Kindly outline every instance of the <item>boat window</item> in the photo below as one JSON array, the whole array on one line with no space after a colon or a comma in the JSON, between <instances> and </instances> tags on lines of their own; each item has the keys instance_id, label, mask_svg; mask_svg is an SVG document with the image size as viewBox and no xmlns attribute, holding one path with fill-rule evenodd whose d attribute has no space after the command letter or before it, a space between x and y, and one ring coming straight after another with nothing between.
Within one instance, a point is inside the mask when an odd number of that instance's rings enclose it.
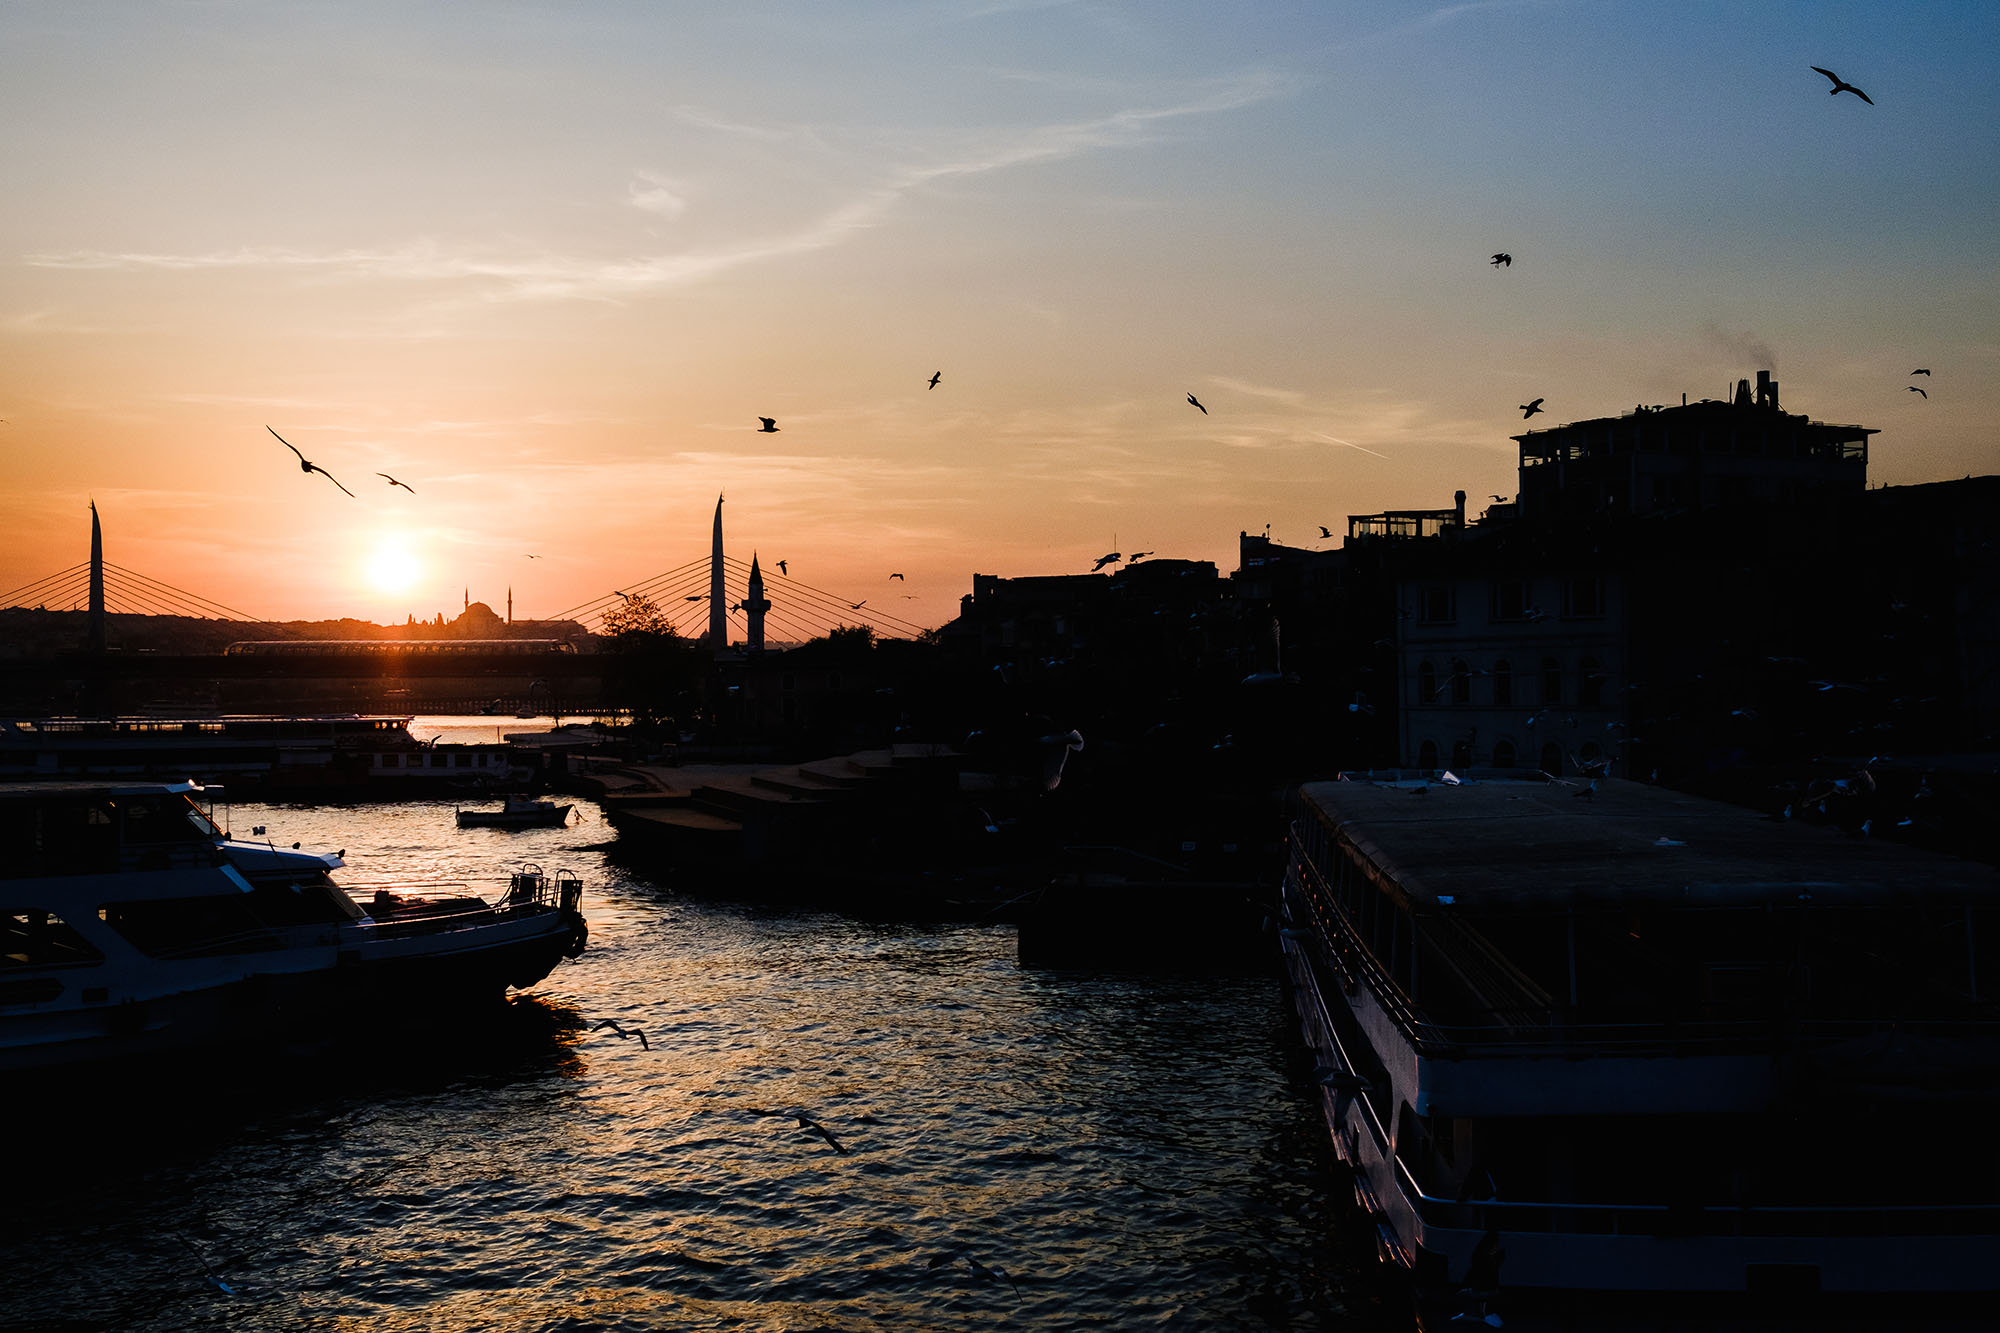
<instances>
[{"instance_id":1,"label":"boat window","mask_svg":"<svg viewBox=\"0 0 2000 1333\"><path fill-rule=\"evenodd\" d=\"M98 910L101 919L142 952L155 957L180 957L252 952L278 947L279 941L263 929L241 894L173 899L145 900L105 904Z\"/></svg>"},{"instance_id":2,"label":"boat window","mask_svg":"<svg viewBox=\"0 0 2000 1333\"><path fill-rule=\"evenodd\" d=\"M122 803L125 841L133 845L156 845L166 843L181 843L205 840L208 835L197 830L187 817L191 809L184 796L171 799L128 798Z\"/></svg>"},{"instance_id":3,"label":"boat window","mask_svg":"<svg viewBox=\"0 0 2000 1333\"><path fill-rule=\"evenodd\" d=\"M100 961L102 954L60 917L44 910L10 909L0 912L0 971Z\"/></svg>"}]
</instances>

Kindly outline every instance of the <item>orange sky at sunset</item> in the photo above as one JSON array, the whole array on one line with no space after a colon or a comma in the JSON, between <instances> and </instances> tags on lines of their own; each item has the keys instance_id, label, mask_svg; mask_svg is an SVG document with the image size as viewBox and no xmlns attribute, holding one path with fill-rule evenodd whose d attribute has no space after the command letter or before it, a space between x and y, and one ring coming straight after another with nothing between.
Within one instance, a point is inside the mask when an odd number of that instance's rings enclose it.
<instances>
[{"instance_id":1,"label":"orange sky at sunset","mask_svg":"<svg viewBox=\"0 0 2000 1333\"><path fill-rule=\"evenodd\" d=\"M1543 425L1725 392L1734 379L1773 369L1787 410L1873 428L1871 480L1904 484L1994 470L1996 327L2000 9L1976 3L1896 6L1565 3L1180 5L1050 3L764 5L736 12L635 5L9 5L0 15L1 162L12 185L0 239L0 592L83 560L94 498L116 563L268 619L455 614L463 593L529 617L559 611L702 556L719 491L732 552L930 626L950 618L973 575L1081 572L1112 549L1234 563L1240 529L1307 546L1350 513L1512 493L1519 402L1546 397ZM1834 67L1876 99L1833 98L1812 64ZM302 474L269 425L356 493Z\"/></svg>"}]
</instances>

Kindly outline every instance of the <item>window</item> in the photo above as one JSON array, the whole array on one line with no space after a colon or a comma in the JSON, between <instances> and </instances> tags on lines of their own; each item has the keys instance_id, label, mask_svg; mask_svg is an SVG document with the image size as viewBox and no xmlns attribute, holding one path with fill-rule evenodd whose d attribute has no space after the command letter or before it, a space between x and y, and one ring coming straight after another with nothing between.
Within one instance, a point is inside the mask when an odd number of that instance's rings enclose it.
<instances>
[{"instance_id":1,"label":"window","mask_svg":"<svg viewBox=\"0 0 2000 1333\"><path fill-rule=\"evenodd\" d=\"M1450 682L1453 703L1465 704L1470 702L1470 670L1464 659L1452 659Z\"/></svg>"},{"instance_id":2,"label":"window","mask_svg":"<svg viewBox=\"0 0 2000 1333\"><path fill-rule=\"evenodd\" d=\"M1594 575L1583 575L1564 579L1562 589L1562 616L1570 618L1597 618L1604 614L1603 594L1601 577Z\"/></svg>"},{"instance_id":3,"label":"window","mask_svg":"<svg viewBox=\"0 0 2000 1333\"><path fill-rule=\"evenodd\" d=\"M1493 766L1500 769L1506 769L1514 767L1516 760L1515 748L1511 742L1505 740L1496 743L1493 754Z\"/></svg>"},{"instance_id":4,"label":"window","mask_svg":"<svg viewBox=\"0 0 2000 1333\"><path fill-rule=\"evenodd\" d=\"M1437 699L1438 693L1435 667L1429 660L1420 662L1418 669L1418 699L1420 703L1431 703Z\"/></svg>"},{"instance_id":5,"label":"window","mask_svg":"<svg viewBox=\"0 0 2000 1333\"><path fill-rule=\"evenodd\" d=\"M0 970L47 967L60 964L93 962L101 959L102 954L61 918L43 909L0 911Z\"/></svg>"},{"instance_id":6,"label":"window","mask_svg":"<svg viewBox=\"0 0 2000 1333\"><path fill-rule=\"evenodd\" d=\"M1579 661L1579 684L1577 694L1579 706L1594 707L1601 705L1605 676L1596 658L1587 656Z\"/></svg>"},{"instance_id":7,"label":"window","mask_svg":"<svg viewBox=\"0 0 2000 1333\"><path fill-rule=\"evenodd\" d=\"M464 753L457 753L452 756L452 766L455 768L462 768L467 766L469 762L469 756Z\"/></svg>"},{"instance_id":8,"label":"window","mask_svg":"<svg viewBox=\"0 0 2000 1333\"><path fill-rule=\"evenodd\" d=\"M1525 619L1529 606L1527 581L1520 579L1501 579L1494 582L1492 588L1491 618L1496 621L1517 621Z\"/></svg>"},{"instance_id":9,"label":"window","mask_svg":"<svg viewBox=\"0 0 2000 1333\"><path fill-rule=\"evenodd\" d=\"M1456 621L1454 590L1450 585L1430 585L1423 588L1420 595L1420 619L1427 623L1450 623Z\"/></svg>"},{"instance_id":10,"label":"window","mask_svg":"<svg viewBox=\"0 0 2000 1333\"><path fill-rule=\"evenodd\" d=\"M1511 667L1507 659L1499 659L1492 668L1493 682L1493 703L1499 706L1507 706L1512 704Z\"/></svg>"},{"instance_id":11,"label":"window","mask_svg":"<svg viewBox=\"0 0 2000 1333\"><path fill-rule=\"evenodd\" d=\"M401 756L398 754L387 754L380 756L383 768L401 768Z\"/></svg>"},{"instance_id":12,"label":"window","mask_svg":"<svg viewBox=\"0 0 2000 1333\"><path fill-rule=\"evenodd\" d=\"M1560 664L1553 657L1544 657L1540 665L1542 684L1542 702L1546 705L1556 705L1562 703L1562 670Z\"/></svg>"}]
</instances>

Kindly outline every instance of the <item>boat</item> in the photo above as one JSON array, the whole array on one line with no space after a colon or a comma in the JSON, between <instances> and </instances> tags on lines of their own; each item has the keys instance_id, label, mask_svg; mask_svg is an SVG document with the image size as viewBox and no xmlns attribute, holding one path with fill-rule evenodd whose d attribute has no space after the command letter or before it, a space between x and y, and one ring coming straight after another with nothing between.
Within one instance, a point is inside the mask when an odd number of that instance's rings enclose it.
<instances>
[{"instance_id":1,"label":"boat","mask_svg":"<svg viewBox=\"0 0 2000 1333\"><path fill-rule=\"evenodd\" d=\"M495 827L516 828L565 826L573 807L570 803L558 805L549 801L509 795L500 810L456 810L456 820L458 827Z\"/></svg>"},{"instance_id":2,"label":"boat","mask_svg":"<svg viewBox=\"0 0 2000 1333\"><path fill-rule=\"evenodd\" d=\"M471 1008L540 982L588 941L579 878L528 866L490 901L455 885L379 884L353 890L334 881L344 856L231 838L194 799L202 790L191 783L0 782L0 1018L0 1077L34 1069L143 1059L197 1046L223 1045L242 1055L352 1030L368 1013L423 1014Z\"/></svg>"},{"instance_id":3,"label":"boat","mask_svg":"<svg viewBox=\"0 0 2000 1333\"><path fill-rule=\"evenodd\" d=\"M1508 1327L1957 1327L1967 1306L1991 1313L2000 1279L2000 1140L1988 1132L2000 1097L2000 870L1613 778L1585 786L1523 775L1443 784L1425 776L1309 783L1297 792L1278 941L1325 1122L1383 1260L1409 1277L1422 1326L1501 1321Z\"/></svg>"}]
</instances>

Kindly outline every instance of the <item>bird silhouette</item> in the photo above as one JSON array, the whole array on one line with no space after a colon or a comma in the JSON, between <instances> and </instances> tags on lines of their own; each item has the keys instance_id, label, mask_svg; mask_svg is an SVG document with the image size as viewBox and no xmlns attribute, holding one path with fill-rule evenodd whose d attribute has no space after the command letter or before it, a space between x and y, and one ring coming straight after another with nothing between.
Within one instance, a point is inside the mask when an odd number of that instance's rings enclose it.
<instances>
[{"instance_id":1,"label":"bird silhouette","mask_svg":"<svg viewBox=\"0 0 2000 1333\"><path fill-rule=\"evenodd\" d=\"M1927 368L1920 368L1909 372L1913 375L1917 375L1932 376L1931 370Z\"/></svg>"},{"instance_id":2,"label":"bird silhouette","mask_svg":"<svg viewBox=\"0 0 2000 1333\"><path fill-rule=\"evenodd\" d=\"M1489 497L1494 501L1504 503L1506 499L1504 495L1494 494Z\"/></svg>"},{"instance_id":3,"label":"bird silhouette","mask_svg":"<svg viewBox=\"0 0 2000 1333\"><path fill-rule=\"evenodd\" d=\"M1133 553L1126 561L1127 565L1137 562L1155 553L1152 551L1144 551Z\"/></svg>"},{"instance_id":4,"label":"bird silhouette","mask_svg":"<svg viewBox=\"0 0 2000 1333\"><path fill-rule=\"evenodd\" d=\"M1924 389L1918 386L1912 385L1908 387L1909 391L1916 392L1927 399L1928 395Z\"/></svg>"},{"instance_id":5,"label":"bird silhouette","mask_svg":"<svg viewBox=\"0 0 2000 1333\"><path fill-rule=\"evenodd\" d=\"M1511 266L1512 259L1511 254L1504 252L1494 253L1491 259L1491 264L1496 267L1505 266Z\"/></svg>"},{"instance_id":6,"label":"bird silhouette","mask_svg":"<svg viewBox=\"0 0 2000 1333\"><path fill-rule=\"evenodd\" d=\"M854 610L858 610L865 606L867 598L861 601L850 605L850 609Z\"/></svg>"},{"instance_id":7,"label":"bird silhouette","mask_svg":"<svg viewBox=\"0 0 2000 1333\"><path fill-rule=\"evenodd\" d=\"M788 576L787 560L780 559L776 564L782 575Z\"/></svg>"},{"instance_id":8,"label":"bird silhouette","mask_svg":"<svg viewBox=\"0 0 2000 1333\"><path fill-rule=\"evenodd\" d=\"M305 459L304 455L281 436L267 425L267 429L299 458L302 471L307 473L318 472L334 484L352 499L354 495L329 472Z\"/></svg>"},{"instance_id":9,"label":"bird silhouette","mask_svg":"<svg viewBox=\"0 0 2000 1333\"><path fill-rule=\"evenodd\" d=\"M635 1026L628 1031L620 1026L615 1019L607 1019L596 1025L592 1030L599 1031L608 1028L621 1038L630 1039L636 1038L640 1043L643 1049L649 1050L649 1044L643 1032Z\"/></svg>"},{"instance_id":10,"label":"bird silhouette","mask_svg":"<svg viewBox=\"0 0 2000 1333\"><path fill-rule=\"evenodd\" d=\"M1093 566L1092 573L1101 570L1105 565L1119 562L1123 558L1120 553L1115 552L1099 557Z\"/></svg>"},{"instance_id":11,"label":"bird silhouette","mask_svg":"<svg viewBox=\"0 0 2000 1333\"><path fill-rule=\"evenodd\" d=\"M1543 398L1538 397L1529 403L1520 405L1524 420L1542 411Z\"/></svg>"},{"instance_id":12,"label":"bird silhouette","mask_svg":"<svg viewBox=\"0 0 2000 1333\"><path fill-rule=\"evenodd\" d=\"M1822 67L1812 66L1813 70L1824 75L1833 82L1834 86L1830 91L1830 95L1836 95L1843 91L1851 92L1865 102L1873 106L1872 100L1860 89L1844 81L1832 71Z\"/></svg>"},{"instance_id":13,"label":"bird silhouette","mask_svg":"<svg viewBox=\"0 0 2000 1333\"><path fill-rule=\"evenodd\" d=\"M689 595L684 597L684 601L697 602L704 599L706 595Z\"/></svg>"},{"instance_id":14,"label":"bird silhouette","mask_svg":"<svg viewBox=\"0 0 2000 1333\"><path fill-rule=\"evenodd\" d=\"M1319 525L1320 534L1322 539L1330 539L1333 535L1330 530L1326 525Z\"/></svg>"},{"instance_id":15,"label":"bird silhouette","mask_svg":"<svg viewBox=\"0 0 2000 1333\"><path fill-rule=\"evenodd\" d=\"M525 558L534 559L540 559L544 557L539 554L529 553L525 553Z\"/></svg>"},{"instance_id":16,"label":"bird silhouette","mask_svg":"<svg viewBox=\"0 0 2000 1333\"><path fill-rule=\"evenodd\" d=\"M773 418L759 416L759 419L762 424L759 430L763 433L774 433L780 429Z\"/></svg>"},{"instance_id":17,"label":"bird silhouette","mask_svg":"<svg viewBox=\"0 0 2000 1333\"><path fill-rule=\"evenodd\" d=\"M798 1112L797 1119L799 1126L819 1136L839 1153L846 1154L849 1150L845 1148L831 1132L803 1112Z\"/></svg>"},{"instance_id":18,"label":"bird silhouette","mask_svg":"<svg viewBox=\"0 0 2000 1333\"><path fill-rule=\"evenodd\" d=\"M1204 415L1208 415L1208 410L1191 392L1187 396L1187 402L1201 410Z\"/></svg>"},{"instance_id":19,"label":"bird silhouette","mask_svg":"<svg viewBox=\"0 0 2000 1333\"><path fill-rule=\"evenodd\" d=\"M378 472L377 475L386 479L394 487L400 487L414 495L414 490L406 484L401 482L388 474Z\"/></svg>"},{"instance_id":20,"label":"bird silhouette","mask_svg":"<svg viewBox=\"0 0 2000 1333\"><path fill-rule=\"evenodd\" d=\"M936 372L928 379L928 388L933 389L936 387L941 377L941 372Z\"/></svg>"},{"instance_id":21,"label":"bird silhouette","mask_svg":"<svg viewBox=\"0 0 2000 1333\"><path fill-rule=\"evenodd\" d=\"M896 573L892 573L889 577L894 580L905 580L904 574L898 572Z\"/></svg>"}]
</instances>

